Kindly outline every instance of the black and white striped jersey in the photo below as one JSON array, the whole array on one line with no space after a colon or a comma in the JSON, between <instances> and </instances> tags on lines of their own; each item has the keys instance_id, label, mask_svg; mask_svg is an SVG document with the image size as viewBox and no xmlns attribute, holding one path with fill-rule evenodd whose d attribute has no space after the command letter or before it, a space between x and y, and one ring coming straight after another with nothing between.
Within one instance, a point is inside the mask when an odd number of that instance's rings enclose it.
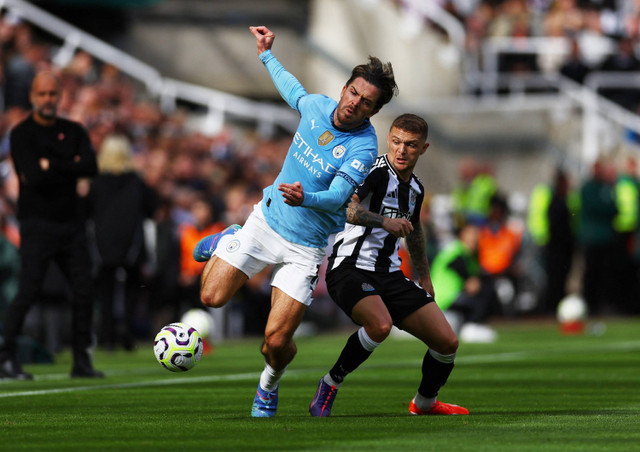
<instances>
[{"instance_id":1,"label":"black and white striped jersey","mask_svg":"<svg viewBox=\"0 0 640 452\"><path fill-rule=\"evenodd\" d=\"M362 206L366 209L390 218L405 218L411 221L415 227L419 227L420 210L424 197L424 187L417 176L412 175L409 182L402 181L389 162L386 154L377 158L369 174L365 180L356 190ZM344 230L336 235L332 252L328 260L328 271L340 265L350 265L364 270L386 272L396 271L400 269L401 260L398 255L400 239L387 232L382 228L366 227L347 223Z\"/></svg>"}]
</instances>

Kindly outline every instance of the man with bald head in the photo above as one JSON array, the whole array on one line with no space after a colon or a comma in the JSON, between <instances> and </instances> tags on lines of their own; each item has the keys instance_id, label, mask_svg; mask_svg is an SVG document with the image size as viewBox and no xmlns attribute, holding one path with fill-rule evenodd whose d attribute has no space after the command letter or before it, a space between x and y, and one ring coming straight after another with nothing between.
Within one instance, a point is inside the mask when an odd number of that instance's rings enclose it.
<instances>
[{"instance_id":1,"label":"man with bald head","mask_svg":"<svg viewBox=\"0 0 640 452\"><path fill-rule=\"evenodd\" d=\"M47 269L52 262L56 262L68 281L72 294L72 338L73 358L72 377L103 377L102 373L93 368L89 352L92 341L92 324L93 296L90 270L91 264L85 233L85 222L80 205L81 200L77 192L78 179L93 176L97 173L96 156L86 131L81 125L56 116L62 88L58 79L52 72L41 72L34 77L30 93L33 112L15 127L10 133L10 150L19 182L18 216L21 238L20 250L21 264L18 293L5 312L3 323L3 343L0 349L0 378L29 380L33 376L24 371L17 359L17 339L29 309L41 299L43 283Z\"/></svg>"}]
</instances>

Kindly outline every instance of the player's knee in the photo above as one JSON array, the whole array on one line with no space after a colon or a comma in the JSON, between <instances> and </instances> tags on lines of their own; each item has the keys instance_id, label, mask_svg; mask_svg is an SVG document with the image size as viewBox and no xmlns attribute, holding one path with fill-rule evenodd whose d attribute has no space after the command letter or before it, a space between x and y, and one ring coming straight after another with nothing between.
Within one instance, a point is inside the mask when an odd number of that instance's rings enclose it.
<instances>
[{"instance_id":1,"label":"player's knee","mask_svg":"<svg viewBox=\"0 0 640 452\"><path fill-rule=\"evenodd\" d=\"M218 308L224 306L227 302L229 298L222 292L211 287L203 286L200 293L201 301L204 305L209 307Z\"/></svg>"},{"instance_id":2,"label":"player's knee","mask_svg":"<svg viewBox=\"0 0 640 452\"><path fill-rule=\"evenodd\" d=\"M454 334L453 334L446 338L446 339L443 343L439 352L446 355L456 353L459 345L458 337Z\"/></svg>"},{"instance_id":3,"label":"player's knee","mask_svg":"<svg viewBox=\"0 0 640 452\"><path fill-rule=\"evenodd\" d=\"M263 347L263 353L269 355L274 354L278 354L285 351L291 352L295 354L297 350L293 341L283 334L274 333L272 334L266 334L265 337Z\"/></svg>"},{"instance_id":4,"label":"player's knee","mask_svg":"<svg viewBox=\"0 0 640 452\"><path fill-rule=\"evenodd\" d=\"M393 324L392 319L379 319L375 322L373 322L365 327L367 334L372 340L380 343L384 341L389 335L391 331Z\"/></svg>"}]
</instances>

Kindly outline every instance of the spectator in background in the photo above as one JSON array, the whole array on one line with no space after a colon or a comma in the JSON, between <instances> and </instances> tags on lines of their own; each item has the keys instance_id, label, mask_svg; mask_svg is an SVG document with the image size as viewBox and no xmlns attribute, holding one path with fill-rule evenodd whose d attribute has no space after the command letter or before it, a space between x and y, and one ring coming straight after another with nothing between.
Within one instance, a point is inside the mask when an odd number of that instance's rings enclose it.
<instances>
[{"instance_id":1,"label":"spectator in background","mask_svg":"<svg viewBox=\"0 0 640 452\"><path fill-rule=\"evenodd\" d=\"M578 200L575 194L570 193L570 187L568 175L559 167L555 172L552 185L542 184L535 187L531 195L527 220L528 229L536 245L540 247L546 279L546 287L539 300L539 312L555 315L558 303L567 295L567 282L572 263L575 245L576 215L579 209Z\"/></svg>"},{"instance_id":2,"label":"spectator in background","mask_svg":"<svg viewBox=\"0 0 640 452\"><path fill-rule=\"evenodd\" d=\"M615 53L606 58L597 70L609 72L636 72L640 71L640 59L635 55L634 42L626 36L623 36L618 39L618 45ZM601 94L622 106L636 113L640 104L640 89L634 86L613 87L607 86L599 90Z\"/></svg>"},{"instance_id":3,"label":"spectator in background","mask_svg":"<svg viewBox=\"0 0 640 452\"><path fill-rule=\"evenodd\" d=\"M578 83L582 84L590 71L589 66L584 61L581 55L579 45L577 39L571 39L570 44L570 53L561 66L559 72L564 76Z\"/></svg>"},{"instance_id":4,"label":"spectator in background","mask_svg":"<svg viewBox=\"0 0 640 452\"><path fill-rule=\"evenodd\" d=\"M155 213L149 238L150 284L150 309L153 314L153 330L157 331L163 326L174 321L178 318L176 315L179 295L180 261L181 256L179 231L179 224L174 221L171 215L172 202L168 199L161 198Z\"/></svg>"},{"instance_id":5,"label":"spectator in background","mask_svg":"<svg viewBox=\"0 0 640 452\"><path fill-rule=\"evenodd\" d=\"M611 164L603 160L598 160L593 164L591 176L583 183L580 193L580 229L579 240L584 253L585 266L583 276L583 295L592 316L610 312L617 293L617 280L614 249L616 236L613 226L613 221L617 211L613 191L614 174Z\"/></svg>"},{"instance_id":6,"label":"spectator in background","mask_svg":"<svg viewBox=\"0 0 640 452\"><path fill-rule=\"evenodd\" d=\"M18 205L18 218L20 222L21 244L20 250L21 264L18 293L4 316L4 343L0 351L0 377L15 379L32 379L32 375L24 371L17 359L17 339L28 311L40 299L46 270L50 261L56 261L69 281L73 295L72 304L73 358L72 377L103 377L102 373L93 368L89 351L92 341L93 290L90 271L91 263L85 233L86 226L77 187L80 178L94 176L97 171L96 158L85 129L78 124L58 117L57 110L61 89L59 79L51 72L41 72L33 80L30 97L34 112L12 130L10 139L11 153L20 182Z\"/></svg>"},{"instance_id":7,"label":"spectator in background","mask_svg":"<svg viewBox=\"0 0 640 452\"><path fill-rule=\"evenodd\" d=\"M195 261L193 257L193 251L200 240L223 230L228 225L224 223L215 221L215 213L210 202L202 198L198 198L190 205L190 219L181 224L178 231L180 240L180 267L179 290L179 298L176 302L174 317L179 319L183 312L194 307L201 307L200 298L200 279L205 263Z\"/></svg>"},{"instance_id":8,"label":"spectator in background","mask_svg":"<svg viewBox=\"0 0 640 452\"><path fill-rule=\"evenodd\" d=\"M471 183L476 175L476 169L477 163L471 156L460 159L457 165L457 181L451 195L452 204L451 208L453 217L452 221L454 228L459 228L466 222L468 198L468 194L470 190Z\"/></svg>"},{"instance_id":9,"label":"spectator in background","mask_svg":"<svg viewBox=\"0 0 640 452\"><path fill-rule=\"evenodd\" d=\"M496 332L486 325L489 316L496 312L497 300L494 288L490 280L482 277L482 271L477 256L477 252L479 233L479 227L472 224L466 224L456 231L456 239L446 246L436 256L431 266L431 275L437 303L454 330L464 342L493 342L496 338Z\"/></svg>"},{"instance_id":10,"label":"spectator in background","mask_svg":"<svg viewBox=\"0 0 640 452\"><path fill-rule=\"evenodd\" d=\"M110 135L103 141L98 154L99 175L92 181L89 195L90 217L90 228L96 268L96 289L101 308L99 343L104 347L112 350L119 344L128 350L134 349L134 324L136 317L135 310L141 299L140 288L143 283L143 267L146 263L146 255L143 222L152 217L157 203L155 193L147 187L133 167L131 145L129 139L122 135Z\"/></svg>"},{"instance_id":11,"label":"spectator in background","mask_svg":"<svg viewBox=\"0 0 640 452\"><path fill-rule=\"evenodd\" d=\"M492 167L488 164L482 164L471 158L467 158L460 161L459 166L459 184L454 190L452 195L453 203L454 225L459 226L468 223L472 223L478 225L483 225L487 221L490 208L490 201L497 190L497 185L492 173Z\"/></svg>"},{"instance_id":12,"label":"spectator in background","mask_svg":"<svg viewBox=\"0 0 640 452\"><path fill-rule=\"evenodd\" d=\"M509 209L505 197L501 194L495 194L490 200L490 210L487 223L480 228L478 240L478 259L483 272L498 290L498 283L510 290L502 292L497 290L502 302L509 305L512 301L518 288L518 283L522 273L522 269L518 261L518 255L521 249L522 231L513 223L509 221Z\"/></svg>"},{"instance_id":13,"label":"spectator in background","mask_svg":"<svg viewBox=\"0 0 640 452\"><path fill-rule=\"evenodd\" d=\"M637 277L638 268L633 256L634 243L639 222L640 197L639 192L640 183L638 178L636 157L631 156L625 156L614 185L614 193L617 212L613 220L613 225L616 233L615 256L613 260L617 266L618 290L617 304L621 313L627 313L638 312L639 288Z\"/></svg>"}]
</instances>

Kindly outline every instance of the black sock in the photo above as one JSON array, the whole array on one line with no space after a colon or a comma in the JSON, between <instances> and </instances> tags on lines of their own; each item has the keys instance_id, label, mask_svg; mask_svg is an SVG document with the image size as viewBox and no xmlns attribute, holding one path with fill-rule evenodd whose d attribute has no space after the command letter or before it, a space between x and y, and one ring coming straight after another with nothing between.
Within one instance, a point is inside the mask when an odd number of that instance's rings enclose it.
<instances>
[{"instance_id":1,"label":"black sock","mask_svg":"<svg viewBox=\"0 0 640 452\"><path fill-rule=\"evenodd\" d=\"M423 360L422 367L422 379L418 391L423 397L436 397L441 387L446 383L449 376L452 371L454 366L454 362L442 362L435 359L428 350Z\"/></svg>"},{"instance_id":2,"label":"black sock","mask_svg":"<svg viewBox=\"0 0 640 452\"><path fill-rule=\"evenodd\" d=\"M349 338L338 359L329 373L332 379L338 384L342 383L347 374L353 371L369 357L372 352L366 350L361 343L358 335L358 331L355 331Z\"/></svg>"}]
</instances>

